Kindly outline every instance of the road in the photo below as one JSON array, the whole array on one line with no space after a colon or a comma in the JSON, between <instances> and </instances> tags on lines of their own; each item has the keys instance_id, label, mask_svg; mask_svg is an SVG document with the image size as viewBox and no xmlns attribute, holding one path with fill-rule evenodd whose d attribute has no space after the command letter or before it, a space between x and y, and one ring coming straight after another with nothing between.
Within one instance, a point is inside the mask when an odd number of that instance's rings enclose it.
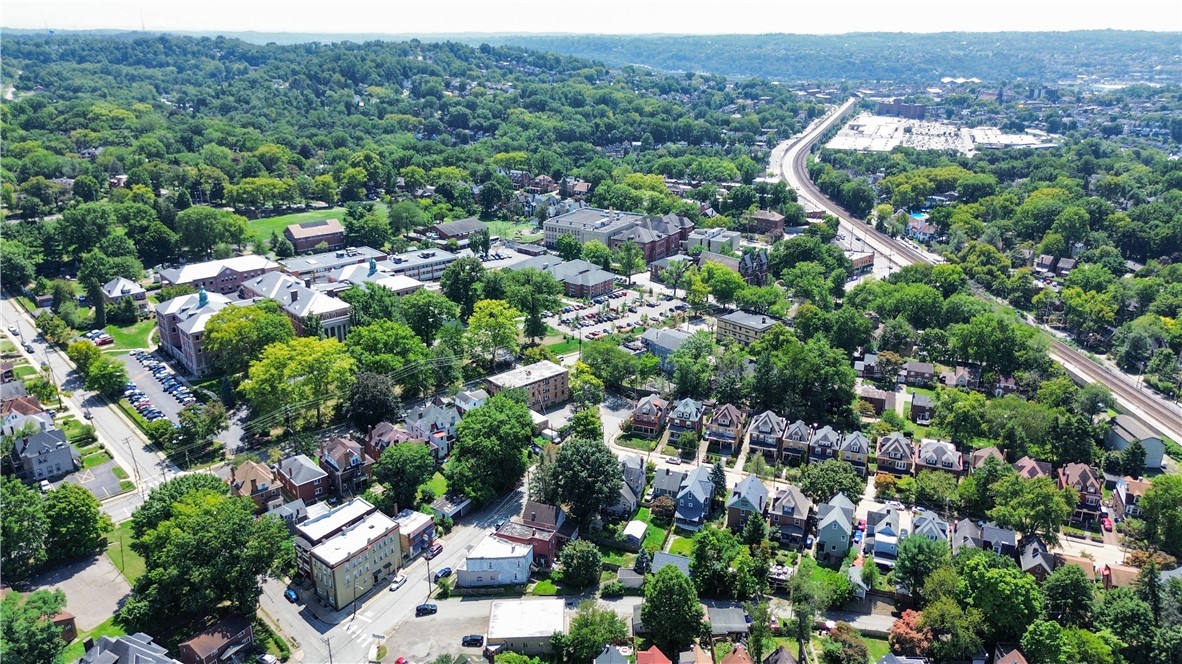
<instances>
[{"instance_id":1,"label":"road","mask_svg":"<svg viewBox=\"0 0 1182 664\"><path fill-rule=\"evenodd\" d=\"M877 231L863 220L856 219L833 201L824 196L807 176L806 158L820 135L840 120L858 102L857 98L851 98L797 136L777 146L772 153L771 170L796 190L799 197L806 199L838 218L844 231L881 254L885 254L890 262L901 267L916 263L936 263L942 260L909 242L890 237ZM1048 353L1051 358L1060 363L1077 382L1104 384L1110 388L1120 409L1134 415L1159 433L1175 440L1182 440L1182 408L1154 394L1139 390L1133 378L1109 365L1097 363L1059 339L1059 333L1039 325L1050 339ZM995 300L986 294L977 292L984 299Z\"/></svg>"},{"instance_id":2,"label":"road","mask_svg":"<svg viewBox=\"0 0 1182 664\"><path fill-rule=\"evenodd\" d=\"M385 584L361 598L354 617L352 604L337 612L318 605L314 590L299 588L300 601L294 604L283 598L287 585L271 579L265 583L260 602L263 609L274 619L285 634L295 638L295 661L320 664L330 662L329 649L331 644L332 661L344 663L366 662L370 646L387 638L405 621L413 618L415 606L426 601L434 587L430 575L445 566L458 569L471 549L492 530L492 525L499 519L520 514L526 496L523 488L510 494L498 503L461 519L450 535L440 538L445 550L436 559L427 561L419 557L398 572L407 576L408 582L401 588L391 592ZM486 601L469 598L436 601L441 616L459 602Z\"/></svg>"},{"instance_id":3,"label":"road","mask_svg":"<svg viewBox=\"0 0 1182 664\"><path fill-rule=\"evenodd\" d=\"M151 489L179 472L179 468L167 461L164 455L154 450L138 428L119 410L97 394L85 392L82 380L64 353L37 338L39 334L31 317L12 299L6 296L0 300L0 315L4 327L15 324L19 331L18 349L36 366L47 364L60 391L73 393L71 397L63 397L63 406L83 422L83 411L89 408L92 417L89 421L95 428L97 435L115 460L137 484L137 491L115 497L104 503L102 508L117 521L125 520ZM32 345L33 353L27 353L23 347L24 342Z\"/></svg>"}]
</instances>

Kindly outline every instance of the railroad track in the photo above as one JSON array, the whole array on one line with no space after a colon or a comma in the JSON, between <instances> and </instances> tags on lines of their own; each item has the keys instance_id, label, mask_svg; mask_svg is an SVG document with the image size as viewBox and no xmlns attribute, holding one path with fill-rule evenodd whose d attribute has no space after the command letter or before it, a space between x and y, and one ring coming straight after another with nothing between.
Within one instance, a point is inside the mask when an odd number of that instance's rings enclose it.
<instances>
[{"instance_id":1,"label":"railroad track","mask_svg":"<svg viewBox=\"0 0 1182 664\"><path fill-rule=\"evenodd\" d=\"M1075 381L1083 383L1094 382L1108 386L1118 404L1124 411L1136 415L1147 425L1162 435L1182 443L1182 406L1142 391L1124 374L1104 365L1098 364L1085 354L1051 335L1047 354L1065 368ZM795 181L802 193L852 229L865 236L868 244L889 248L889 261L899 266L918 263L935 264L936 260L901 241L877 230L863 220L856 218L820 191L808 176L806 161L813 145L829 126L838 121L853 105L832 116L804 135L787 149L796 149L790 161L785 158L781 163L789 163L794 178L789 178L787 172L780 175L791 182ZM983 292L976 292L978 297L989 299Z\"/></svg>"}]
</instances>

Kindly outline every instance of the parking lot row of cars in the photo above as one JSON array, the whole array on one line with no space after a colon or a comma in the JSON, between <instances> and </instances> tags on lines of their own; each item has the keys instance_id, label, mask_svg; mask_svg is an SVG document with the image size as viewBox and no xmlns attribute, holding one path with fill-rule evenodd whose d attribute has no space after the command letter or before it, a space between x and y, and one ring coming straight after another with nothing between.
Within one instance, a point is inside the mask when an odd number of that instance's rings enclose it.
<instances>
[{"instance_id":1,"label":"parking lot row of cars","mask_svg":"<svg viewBox=\"0 0 1182 664\"><path fill-rule=\"evenodd\" d=\"M154 379L160 382L163 390L179 402L182 407L195 403L196 398L189 389L176 378L175 372L164 363L154 358L150 352L136 350L131 352L132 357L136 358L150 373ZM126 385L123 395L139 413L149 421L153 421L166 418L166 416L134 382L129 381Z\"/></svg>"},{"instance_id":2,"label":"parking lot row of cars","mask_svg":"<svg viewBox=\"0 0 1182 664\"><path fill-rule=\"evenodd\" d=\"M83 337L89 340L97 346L102 346L114 343L114 338L104 331L95 329L84 334Z\"/></svg>"}]
</instances>

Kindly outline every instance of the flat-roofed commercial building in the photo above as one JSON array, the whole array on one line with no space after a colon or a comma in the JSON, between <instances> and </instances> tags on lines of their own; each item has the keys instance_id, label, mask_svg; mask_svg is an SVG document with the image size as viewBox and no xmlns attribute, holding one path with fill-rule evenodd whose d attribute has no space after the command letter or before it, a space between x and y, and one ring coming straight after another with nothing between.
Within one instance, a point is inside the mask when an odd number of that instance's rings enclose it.
<instances>
[{"instance_id":1,"label":"flat-roofed commercial building","mask_svg":"<svg viewBox=\"0 0 1182 664\"><path fill-rule=\"evenodd\" d=\"M360 246L304 256L293 257L282 261L283 271L292 276L302 280L309 284L321 283L327 281L330 273L348 265L363 264L368 263L372 259L379 261L385 260L387 256L386 252L368 247Z\"/></svg>"},{"instance_id":2,"label":"flat-roofed commercial building","mask_svg":"<svg viewBox=\"0 0 1182 664\"><path fill-rule=\"evenodd\" d=\"M546 655L552 653L551 637L557 632L566 632L565 620L564 599L545 599L541 600L502 600L492 602L486 644L494 653L508 651L529 655Z\"/></svg>"},{"instance_id":3,"label":"flat-roofed commercial building","mask_svg":"<svg viewBox=\"0 0 1182 664\"><path fill-rule=\"evenodd\" d=\"M528 366L519 367L487 379L491 394L495 395L504 390L519 388L524 389L528 395L530 409L541 410L566 401L569 397L569 376L567 368L546 360Z\"/></svg>"},{"instance_id":4,"label":"flat-roofed commercial building","mask_svg":"<svg viewBox=\"0 0 1182 664\"><path fill-rule=\"evenodd\" d=\"M373 511L358 522L340 531L311 550L311 564L312 576L317 594L339 610L371 590L382 580L393 575L400 568L401 558L398 524L381 512Z\"/></svg>"},{"instance_id":5,"label":"flat-roofed commercial building","mask_svg":"<svg viewBox=\"0 0 1182 664\"><path fill-rule=\"evenodd\" d=\"M444 270L458 259L457 255L441 249L431 249L407 252L392 255L380 267L392 275L402 275L423 282L439 280Z\"/></svg>"},{"instance_id":6,"label":"flat-roofed commercial building","mask_svg":"<svg viewBox=\"0 0 1182 664\"><path fill-rule=\"evenodd\" d=\"M582 244L592 241L598 241L609 247L614 234L633 228L644 215L628 212L611 211L594 208L581 208L561 215L557 215L544 222L544 242L547 247L555 249L558 238L564 235L572 235Z\"/></svg>"},{"instance_id":7,"label":"flat-roofed commercial building","mask_svg":"<svg viewBox=\"0 0 1182 664\"><path fill-rule=\"evenodd\" d=\"M741 311L737 311L717 318L716 336L721 340L732 339L744 344L750 344L757 340L779 321L764 314L757 314Z\"/></svg>"}]
</instances>

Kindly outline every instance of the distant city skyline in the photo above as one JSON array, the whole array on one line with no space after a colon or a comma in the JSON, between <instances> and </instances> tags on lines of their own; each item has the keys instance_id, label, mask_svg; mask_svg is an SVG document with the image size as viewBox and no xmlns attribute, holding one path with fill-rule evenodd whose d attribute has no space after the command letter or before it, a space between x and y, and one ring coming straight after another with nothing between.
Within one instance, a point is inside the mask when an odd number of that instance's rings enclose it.
<instances>
[{"instance_id":1,"label":"distant city skyline","mask_svg":"<svg viewBox=\"0 0 1182 664\"><path fill-rule=\"evenodd\" d=\"M1125 0L1116 8L1109 1L1005 0L967 5L940 0L849 0L845 2L795 4L779 1L733 0L722 2L695 0L548 0L407 0L337 0L328 3L303 0L189 1L18 0L4 3L0 24L6 28L74 30L101 29L195 32L249 32L333 35L363 34L420 35L459 33L699 34L753 34L776 33L831 34L858 32L933 32L1058 31L1104 29L1182 32L1182 11L1175 0Z\"/></svg>"}]
</instances>

